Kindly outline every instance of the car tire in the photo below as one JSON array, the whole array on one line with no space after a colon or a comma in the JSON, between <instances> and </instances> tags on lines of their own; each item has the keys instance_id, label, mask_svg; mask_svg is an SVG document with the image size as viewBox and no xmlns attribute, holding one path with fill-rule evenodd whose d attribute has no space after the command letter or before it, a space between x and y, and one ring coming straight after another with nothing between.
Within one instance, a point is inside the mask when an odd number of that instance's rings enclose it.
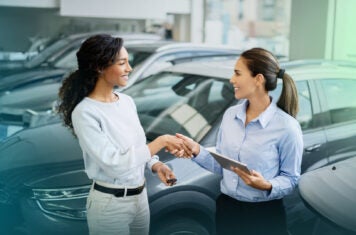
<instances>
[{"instance_id":1,"label":"car tire","mask_svg":"<svg viewBox=\"0 0 356 235\"><path fill-rule=\"evenodd\" d=\"M193 219L189 218L177 217L179 218L171 218L170 220L166 220L162 222L158 225L159 227L155 229L154 230L151 234L152 235L206 235L210 235L215 234L211 231L210 231L197 221Z\"/></svg>"}]
</instances>

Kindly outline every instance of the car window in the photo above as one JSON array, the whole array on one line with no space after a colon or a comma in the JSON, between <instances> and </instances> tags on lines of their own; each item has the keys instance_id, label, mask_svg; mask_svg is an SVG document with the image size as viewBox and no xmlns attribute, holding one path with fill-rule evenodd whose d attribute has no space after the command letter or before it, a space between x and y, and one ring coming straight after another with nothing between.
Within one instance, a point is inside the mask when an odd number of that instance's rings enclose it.
<instances>
[{"instance_id":1,"label":"car window","mask_svg":"<svg viewBox=\"0 0 356 235\"><path fill-rule=\"evenodd\" d=\"M214 122L218 120L223 114L227 107L231 105L235 99L233 91L228 80L211 77L204 77L195 75L163 72L149 77L129 88L124 92L133 98L137 106L139 117L148 139L151 140L163 134L169 134L182 133L198 141L202 139L211 128Z\"/></svg>"},{"instance_id":2,"label":"car window","mask_svg":"<svg viewBox=\"0 0 356 235\"><path fill-rule=\"evenodd\" d=\"M66 46L70 43L70 40L68 39L62 39L55 42L42 51L36 56L31 59L32 60L27 61L26 65L27 67L31 67L36 66L45 61L51 56L55 53L62 48Z\"/></svg>"},{"instance_id":3,"label":"car window","mask_svg":"<svg viewBox=\"0 0 356 235\"><path fill-rule=\"evenodd\" d=\"M296 118L299 122L301 126L302 130L305 130L316 127L314 124L313 120L313 116L312 103L310 92L308 85L306 81L300 81L296 82L296 84L297 89L298 93L299 103L299 111ZM272 97L274 102L277 102L281 93L282 85L283 84L279 83L276 88L276 89L270 92L270 94Z\"/></svg>"},{"instance_id":4,"label":"car window","mask_svg":"<svg viewBox=\"0 0 356 235\"><path fill-rule=\"evenodd\" d=\"M356 84L356 80L344 79L326 79L321 81L322 87L326 94L325 96L330 114L331 119L331 123L340 123L352 120L356 120L356 101L355 96Z\"/></svg>"},{"instance_id":5,"label":"car window","mask_svg":"<svg viewBox=\"0 0 356 235\"><path fill-rule=\"evenodd\" d=\"M130 65L133 67L139 64L145 60L151 55L152 55L152 52L139 51L131 50L128 47L129 61Z\"/></svg>"},{"instance_id":6,"label":"car window","mask_svg":"<svg viewBox=\"0 0 356 235\"><path fill-rule=\"evenodd\" d=\"M75 48L68 53L63 56L55 63L55 67L62 68L66 68L71 69L77 67L77 60L76 53L78 50L78 48Z\"/></svg>"}]
</instances>

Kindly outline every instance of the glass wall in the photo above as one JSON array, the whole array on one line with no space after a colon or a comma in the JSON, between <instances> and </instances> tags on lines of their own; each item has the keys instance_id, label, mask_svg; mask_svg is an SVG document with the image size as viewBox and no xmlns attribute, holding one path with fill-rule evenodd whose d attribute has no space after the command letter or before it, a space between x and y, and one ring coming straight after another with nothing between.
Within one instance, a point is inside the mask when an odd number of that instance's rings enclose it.
<instances>
[{"instance_id":1,"label":"glass wall","mask_svg":"<svg viewBox=\"0 0 356 235\"><path fill-rule=\"evenodd\" d=\"M231 45L241 49L246 49L257 46L266 48L279 55L288 57L289 49L289 36L291 5L291 0L206 0L205 7L206 16L205 19L205 42L210 43Z\"/></svg>"}]
</instances>

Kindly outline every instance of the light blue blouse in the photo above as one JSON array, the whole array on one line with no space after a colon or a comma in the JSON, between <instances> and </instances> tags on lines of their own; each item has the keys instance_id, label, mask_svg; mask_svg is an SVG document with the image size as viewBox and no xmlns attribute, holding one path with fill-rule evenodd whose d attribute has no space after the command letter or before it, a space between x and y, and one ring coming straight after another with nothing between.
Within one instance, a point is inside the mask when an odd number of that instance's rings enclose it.
<instances>
[{"instance_id":1,"label":"light blue blouse","mask_svg":"<svg viewBox=\"0 0 356 235\"><path fill-rule=\"evenodd\" d=\"M245 126L247 102L249 101L245 100L239 104L229 108L225 113L219 130L216 147L217 152L247 164L249 168L261 173L265 179L269 181L272 185L272 189L270 192L256 189L246 185L238 175L231 171L222 168L209 153L202 146L199 154L193 160L203 167L215 173L222 174L221 187L221 192L240 201L256 202L265 201L282 198L286 195L291 193L296 186L300 176L300 170L303 151L303 145L302 132L299 124L296 119L279 109L273 101L266 110Z\"/></svg>"}]
</instances>

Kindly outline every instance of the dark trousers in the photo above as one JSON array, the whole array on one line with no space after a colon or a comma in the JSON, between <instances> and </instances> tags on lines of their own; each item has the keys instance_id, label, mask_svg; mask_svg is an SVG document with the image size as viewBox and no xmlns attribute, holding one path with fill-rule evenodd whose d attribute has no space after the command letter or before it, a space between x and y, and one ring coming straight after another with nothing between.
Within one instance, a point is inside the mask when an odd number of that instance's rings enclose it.
<instances>
[{"instance_id":1,"label":"dark trousers","mask_svg":"<svg viewBox=\"0 0 356 235\"><path fill-rule=\"evenodd\" d=\"M217 235L287 235L286 218L285 212L282 199L263 202L243 202L232 198L224 194L221 194L216 201L216 223Z\"/></svg>"}]
</instances>

